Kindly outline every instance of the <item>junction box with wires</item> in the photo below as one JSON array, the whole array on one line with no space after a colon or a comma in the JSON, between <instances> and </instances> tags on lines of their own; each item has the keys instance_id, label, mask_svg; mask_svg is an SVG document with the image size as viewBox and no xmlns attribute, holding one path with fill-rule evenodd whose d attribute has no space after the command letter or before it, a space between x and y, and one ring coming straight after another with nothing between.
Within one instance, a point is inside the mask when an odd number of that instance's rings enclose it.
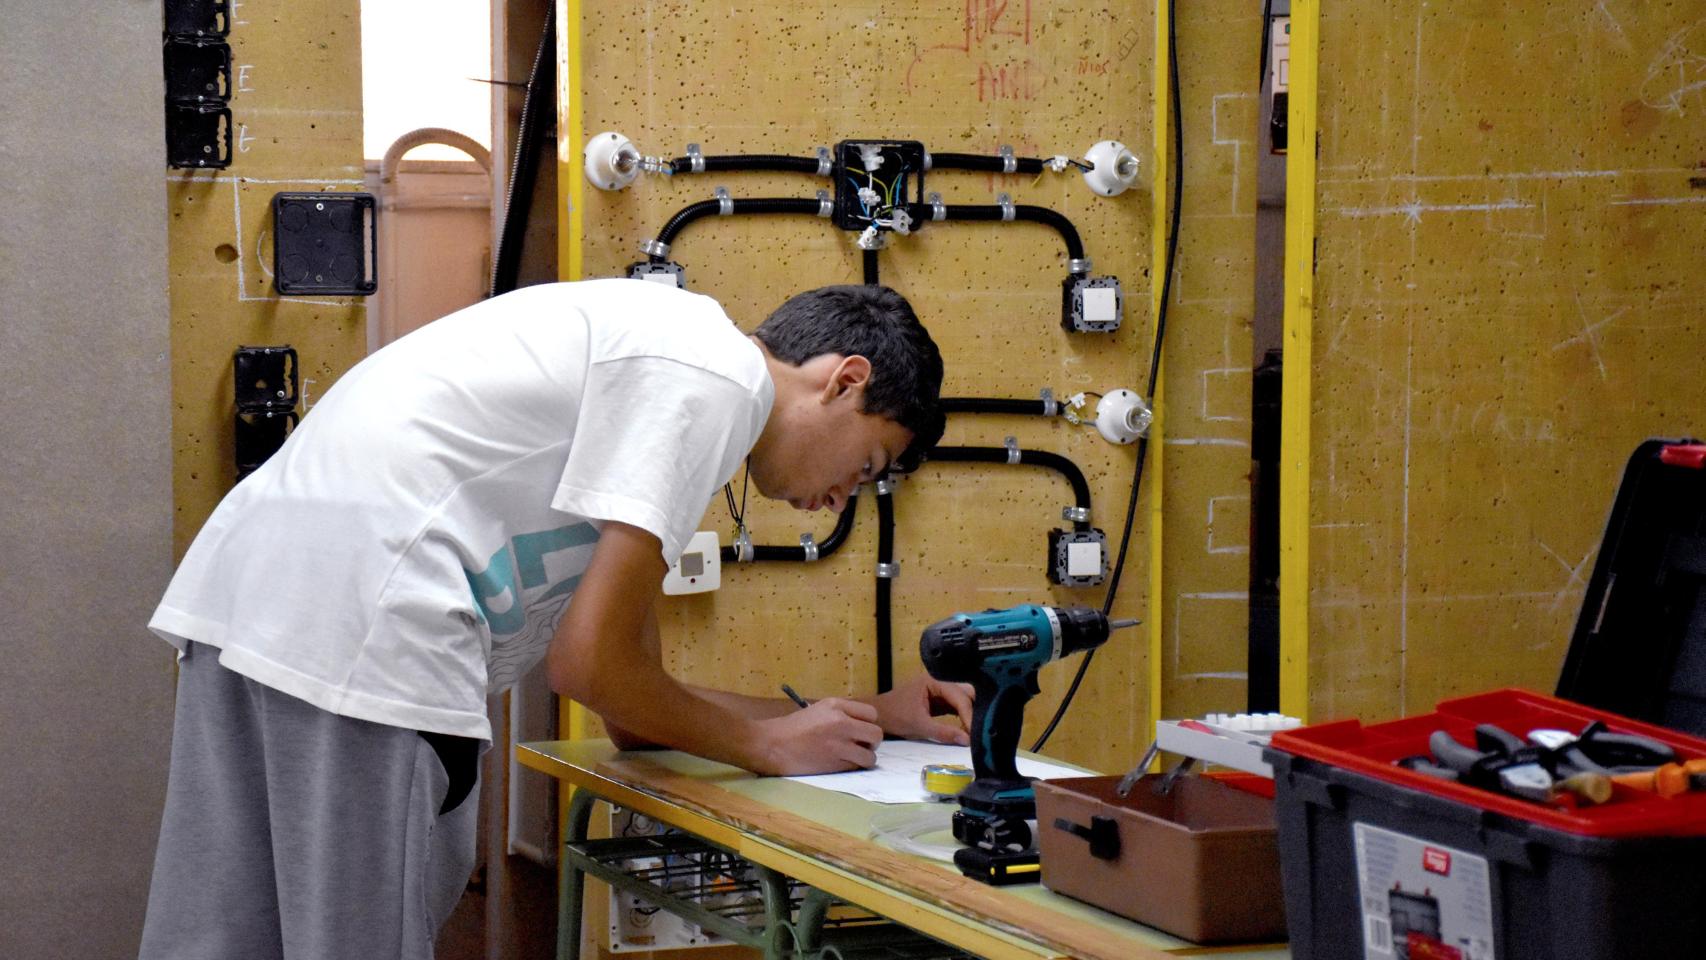
<instances>
[{"instance_id":1,"label":"junction box with wires","mask_svg":"<svg viewBox=\"0 0 1706 960\"><path fill-rule=\"evenodd\" d=\"M925 146L919 141L887 140L845 140L837 144L833 152L835 191L832 218L837 227L848 230L864 230L874 225L881 229L894 229L877 221L891 221L897 208L904 215L907 203L924 203Z\"/></svg>"}]
</instances>

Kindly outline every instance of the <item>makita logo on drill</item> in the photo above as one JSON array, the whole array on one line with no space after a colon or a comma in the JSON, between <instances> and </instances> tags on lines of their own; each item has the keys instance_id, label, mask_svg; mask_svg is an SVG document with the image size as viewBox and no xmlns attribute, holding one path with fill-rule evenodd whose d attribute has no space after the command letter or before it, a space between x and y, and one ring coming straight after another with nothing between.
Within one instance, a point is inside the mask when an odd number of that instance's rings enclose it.
<instances>
[{"instance_id":1,"label":"makita logo on drill","mask_svg":"<svg viewBox=\"0 0 1706 960\"><path fill-rule=\"evenodd\" d=\"M1422 865L1425 870L1444 876L1450 876L1451 866L1451 855L1446 851L1430 847L1425 847L1423 852Z\"/></svg>"}]
</instances>

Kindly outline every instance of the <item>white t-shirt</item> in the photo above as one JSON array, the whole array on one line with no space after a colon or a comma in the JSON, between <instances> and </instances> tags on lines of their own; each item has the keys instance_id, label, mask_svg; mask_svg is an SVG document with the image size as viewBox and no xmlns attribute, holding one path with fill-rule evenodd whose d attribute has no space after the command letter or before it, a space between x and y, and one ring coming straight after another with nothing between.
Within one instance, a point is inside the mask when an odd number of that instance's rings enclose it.
<instances>
[{"instance_id":1,"label":"white t-shirt","mask_svg":"<svg viewBox=\"0 0 1706 960\"><path fill-rule=\"evenodd\" d=\"M708 297L636 279L532 286L461 310L409 334L357 364L329 390L277 453L227 495L198 534L148 626L182 650L187 639L221 648L225 667L334 713L402 727L490 739L485 700L539 661L590 559L604 521L626 522L657 535L666 563L677 559L719 486L733 474L762 431L775 395L762 353Z\"/></svg>"}]
</instances>

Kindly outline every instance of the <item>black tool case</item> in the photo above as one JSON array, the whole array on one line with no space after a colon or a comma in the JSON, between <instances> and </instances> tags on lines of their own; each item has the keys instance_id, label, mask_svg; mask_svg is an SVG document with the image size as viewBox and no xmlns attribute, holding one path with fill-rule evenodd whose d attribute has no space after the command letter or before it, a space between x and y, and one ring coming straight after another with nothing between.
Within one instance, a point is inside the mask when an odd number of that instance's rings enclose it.
<instances>
[{"instance_id":1,"label":"black tool case","mask_svg":"<svg viewBox=\"0 0 1706 960\"><path fill-rule=\"evenodd\" d=\"M1586 719L1666 741L1685 759L1706 756L1706 473L1706 446L1694 440L1651 440L1637 448L1620 483L1555 697L1520 691L1496 691L1441 703L1434 713L1365 726L1352 719L1277 734L1265 756L1273 765L1283 881L1293 960L1677 960L1706 957L1706 793L1668 799L1620 794L1612 804L1569 812L1426 776L1392 765L1401 756L1422 753L1431 730L1444 729L1471 743L1475 724L1495 723L1520 735L1537 726L1579 730Z\"/></svg>"},{"instance_id":2,"label":"black tool case","mask_svg":"<svg viewBox=\"0 0 1706 960\"><path fill-rule=\"evenodd\" d=\"M1706 445L1698 440L1649 440L1639 446L1630 460L1618 490L1557 689L1558 697L1699 736L1706 736Z\"/></svg>"}]
</instances>

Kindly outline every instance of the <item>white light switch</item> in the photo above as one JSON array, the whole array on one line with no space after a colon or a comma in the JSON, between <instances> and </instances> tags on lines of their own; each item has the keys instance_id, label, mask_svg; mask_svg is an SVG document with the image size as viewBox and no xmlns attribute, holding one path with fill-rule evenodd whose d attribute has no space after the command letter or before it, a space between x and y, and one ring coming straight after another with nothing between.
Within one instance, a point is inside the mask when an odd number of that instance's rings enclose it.
<instances>
[{"instance_id":1,"label":"white light switch","mask_svg":"<svg viewBox=\"0 0 1706 960\"><path fill-rule=\"evenodd\" d=\"M1083 291L1083 318L1086 323L1110 323L1117 320L1117 291L1110 287L1091 287Z\"/></svg>"},{"instance_id":2,"label":"white light switch","mask_svg":"<svg viewBox=\"0 0 1706 960\"><path fill-rule=\"evenodd\" d=\"M1092 577L1102 574L1102 544L1090 542L1067 544L1067 574L1073 577Z\"/></svg>"}]
</instances>

